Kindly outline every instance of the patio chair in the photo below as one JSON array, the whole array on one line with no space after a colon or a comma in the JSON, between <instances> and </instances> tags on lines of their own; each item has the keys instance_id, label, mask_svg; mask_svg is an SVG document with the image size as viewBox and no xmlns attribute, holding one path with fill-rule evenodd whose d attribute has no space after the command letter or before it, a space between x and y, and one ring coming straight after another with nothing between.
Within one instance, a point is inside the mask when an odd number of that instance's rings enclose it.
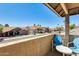
<instances>
[{"instance_id":1,"label":"patio chair","mask_svg":"<svg viewBox=\"0 0 79 59\"><path fill-rule=\"evenodd\" d=\"M54 35L54 37L53 44L54 42L53 46L56 47L58 45L63 45L62 38L60 35Z\"/></svg>"},{"instance_id":2,"label":"patio chair","mask_svg":"<svg viewBox=\"0 0 79 59\"><path fill-rule=\"evenodd\" d=\"M68 45L70 48L75 55L79 55L79 38L75 38L73 41L68 43ZM72 44L71 48L69 45Z\"/></svg>"},{"instance_id":3,"label":"patio chair","mask_svg":"<svg viewBox=\"0 0 79 59\"><path fill-rule=\"evenodd\" d=\"M63 41L61 36L59 35L54 35L54 37L53 44L52 44L54 48L56 48L57 51L63 54L64 57L65 53L67 55L71 55L72 54L72 50L69 48L63 45Z\"/></svg>"}]
</instances>

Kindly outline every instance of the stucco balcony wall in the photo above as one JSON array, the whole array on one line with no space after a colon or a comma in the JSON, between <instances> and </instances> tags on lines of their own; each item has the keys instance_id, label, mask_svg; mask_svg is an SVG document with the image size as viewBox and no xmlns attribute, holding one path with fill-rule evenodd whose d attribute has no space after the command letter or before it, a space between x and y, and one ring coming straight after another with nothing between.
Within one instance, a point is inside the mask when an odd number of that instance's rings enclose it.
<instances>
[{"instance_id":1,"label":"stucco balcony wall","mask_svg":"<svg viewBox=\"0 0 79 59\"><path fill-rule=\"evenodd\" d=\"M50 51L51 51L52 48L51 47L52 43L53 35L49 35L49 36L42 37L35 39L23 42L11 45L3 47L0 47L0 55L4 55L3 56L5 55L10 56L41 56L45 55Z\"/></svg>"}]
</instances>

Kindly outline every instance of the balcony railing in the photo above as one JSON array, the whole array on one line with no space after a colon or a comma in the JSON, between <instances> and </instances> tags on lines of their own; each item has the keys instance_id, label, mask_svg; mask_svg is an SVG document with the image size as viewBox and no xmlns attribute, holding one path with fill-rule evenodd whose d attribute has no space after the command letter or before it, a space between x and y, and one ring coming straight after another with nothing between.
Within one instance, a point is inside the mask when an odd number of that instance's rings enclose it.
<instances>
[{"instance_id":1,"label":"balcony railing","mask_svg":"<svg viewBox=\"0 0 79 59\"><path fill-rule=\"evenodd\" d=\"M19 37L14 40L14 37L13 40L5 40L2 42L0 42L0 55L16 55L14 56L18 55L22 55L31 56L35 56L33 55L37 56L42 55L40 56L45 55L50 51L51 51L52 40L53 36L52 34L43 34L41 35L37 35L30 37L32 36L26 37L27 36L22 37L24 36L20 37ZM9 39L11 39L10 37Z\"/></svg>"},{"instance_id":2,"label":"balcony railing","mask_svg":"<svg viewBox=\"0 0 79 59\"><path fill-rule=\"evenodd\" d=\"M56 48L52 48L52 44L54 44L52 42L53 38L53 34L41 34L41 35L27 36L19 36L14 38L13 36L13 38L9 38L7 41L7 39L2 42L0 42L0 55L7 55L12 56L10 55L15 56L59 56L63 55L54 49ZM71 41L75 38L79 37L79 35L70 35L70 41ZM65 37L64 35L63 35L61 35L64 41Z\"/></svg>"}]
</instances>

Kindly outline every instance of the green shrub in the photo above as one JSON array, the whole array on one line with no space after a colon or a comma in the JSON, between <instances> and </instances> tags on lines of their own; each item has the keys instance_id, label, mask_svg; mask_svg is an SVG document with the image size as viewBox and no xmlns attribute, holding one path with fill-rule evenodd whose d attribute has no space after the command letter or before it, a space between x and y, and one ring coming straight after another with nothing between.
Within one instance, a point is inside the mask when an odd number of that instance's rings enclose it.
<instances>
[{"instance_id":1,"label":"green shrub","mask_svg":"<svg viewBox=\"0 0 79 59\"><path fill-rule=\"evenodd\" d=\"M75 24L71 24L70 27L71 30L75 28Z\"/></svg>"}]
</instances>

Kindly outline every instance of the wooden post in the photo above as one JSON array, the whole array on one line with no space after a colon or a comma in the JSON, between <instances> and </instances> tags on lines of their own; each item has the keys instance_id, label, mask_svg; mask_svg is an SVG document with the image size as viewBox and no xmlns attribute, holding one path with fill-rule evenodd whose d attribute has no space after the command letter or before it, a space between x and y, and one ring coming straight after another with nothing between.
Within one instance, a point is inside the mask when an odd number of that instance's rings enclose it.
<instances>
[{"instance_id":1,"label":"wooden post","mask_svg":"<svg viewBox=\"0 0 79 59\"><path fill-rule=\"evenodd\" d=\"M64 43L67 47L67 43L68 43L70 38L69 33L70 32L69 29L70 29L69 26L69 17L68 13L65 17L65 38Z\"/></svg>"}]
</instances>

